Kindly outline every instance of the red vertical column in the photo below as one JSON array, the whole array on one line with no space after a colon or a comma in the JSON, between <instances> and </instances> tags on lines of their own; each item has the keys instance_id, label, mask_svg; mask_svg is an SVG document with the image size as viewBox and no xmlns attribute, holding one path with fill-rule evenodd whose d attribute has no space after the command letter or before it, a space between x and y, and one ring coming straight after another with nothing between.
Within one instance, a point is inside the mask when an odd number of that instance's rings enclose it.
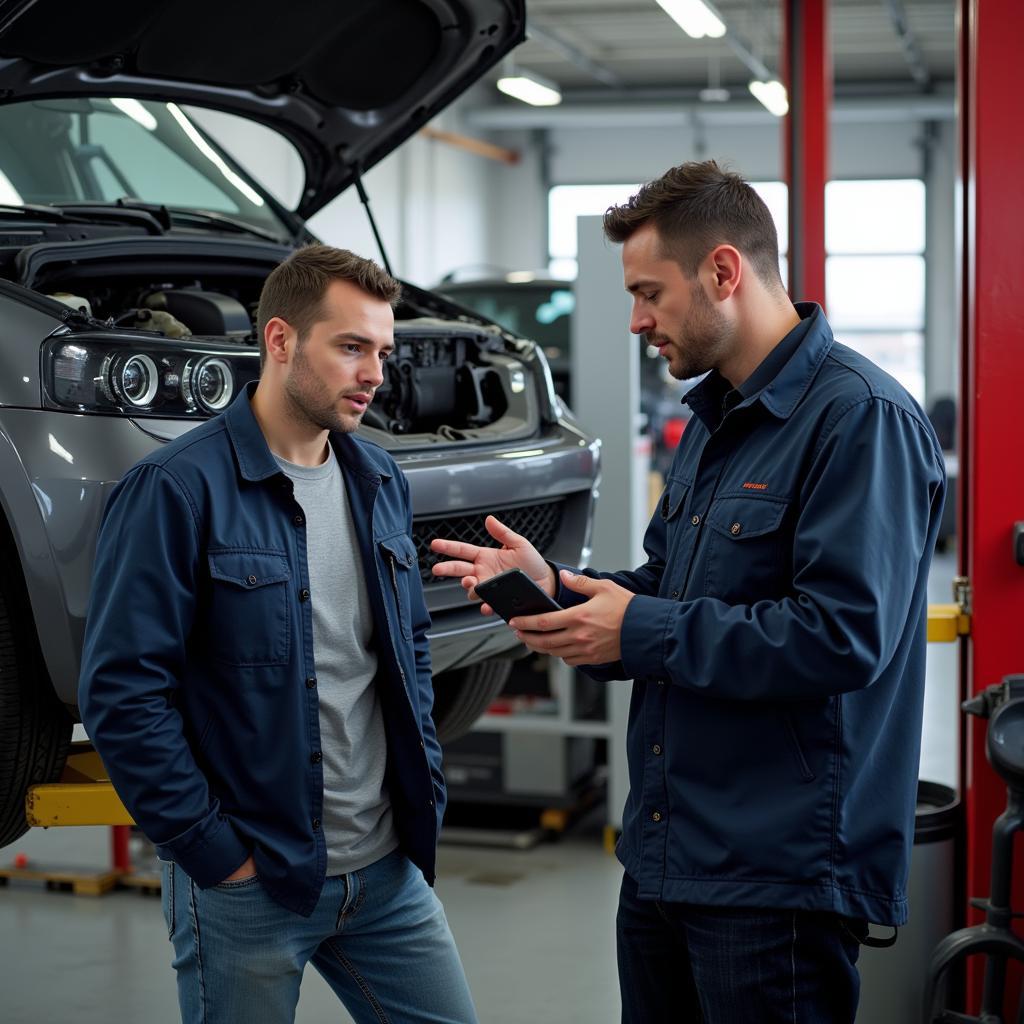
<instances>
[{"instance_id":1,"label":"red vertical column","mask_svg":"<svg viewBox=\"0 0 1024 1024\"><path fill-rule=\"evenodd\" d=\"M129 843L130 835L130 826L119 825L110 827L111 846L111 868L117 872L129 872L132 868Z\"/></svg>"},{"instance_id":2,"label":"red vertical column","mask_svg":"<svg viewBox=\"0 0 1024 1024\"><path fill-rule=\"evenodd\" d=\"M1019 0L960 0L958 15L958 70L961 144L959 184L963 270L962 321L964 332L961 433L961 572L970 579L973 596L972 636L964 663L966 691L976 693L1010 673L1024 672L1024 568L1015 563L1011 547L1014 520L1024 520L1024 473L1021 466L1021 396L1024 383L1024 236L1019 185L1024 179L1024 132L1020 128L1019 101L1007 75L1020 61L1019 41L1024 35L1024 7ZM1006 804L1006 787L987 762L985 754L985 723L972 718L966 726L965 780L967 896L989 895L992 824ZM1013 1020L1021 990L1021 972L1012 970L1004 1019ZM1012 906L1024 912L1024 863L1018 858ZM977 1009L981 974L976 968L968 977L969 1005ZM980 923L980 911L967 910L968 924Z\"/></svg>"},{"instance_id":3,"label":"red vertical column","mask_svg":"<svg viewBox=\"0 0 1024 1024\"><path fill-rule=\"evenodd\" d=\"M832 94L832 75L828 23L828 0L784 0L783 68L790 110L784 121L784 170L788 186L789 224L789 293L794 300L808 300L825 304L825 185L828 177L829 122Z\"/></svg>"}]
</instances>

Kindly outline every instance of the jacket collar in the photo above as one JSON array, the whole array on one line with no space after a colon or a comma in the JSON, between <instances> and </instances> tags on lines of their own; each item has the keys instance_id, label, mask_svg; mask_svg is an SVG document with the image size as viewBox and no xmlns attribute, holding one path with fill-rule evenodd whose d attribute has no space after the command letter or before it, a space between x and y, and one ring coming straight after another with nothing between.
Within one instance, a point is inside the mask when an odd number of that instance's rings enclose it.
<instances>
[{"instance_id":1,"label":"jacket collar","mask_svg":"<svg viewBox=\"0 0 1024 1024\"><path fill-rule=\"evenodd\" d=\"M242 477L249 481L260 481L280 474L281 470L251 409L251 401L258 382L249 382L223 414L228 433ZM329 441L343 467L378 484L383 479L390 479L392 474L382 465L377 463L352 435L333 431L329 435Z\"/></svg>"},{"instance_id":2,"label":"jacket collar","mask_svg":"<svg viewBox=\"0 0 1024 1024\"><path fill-rule=\"evenodd\" d=\"M794 305L802 320L811 320L806 334L796 351L771 382L753 397L759 400L770 413L781 419L789 418L806 393L834 344L834 336L822 309L817 303L799 302Z\"/></svg>"},{"instance_id":3,"label":"jacket collar","mask_svg":"<svg viewBox=\"0 0 1024 1024\"><path fill-rule=\"evenodd\" d=\"M820 306L815 303L798 302L795 307L802 322L810 321L803 338L793 354L771 379L758 390L744 398L738 407L751 405L759 401L768 412L780 419L788 419L807 391L834 343L831 328ZM729 388L715 369L702 381L691 389L683 399L701 419L707 422L713 406L720 403L722 393Z\"/></svg>"}]
</instances>

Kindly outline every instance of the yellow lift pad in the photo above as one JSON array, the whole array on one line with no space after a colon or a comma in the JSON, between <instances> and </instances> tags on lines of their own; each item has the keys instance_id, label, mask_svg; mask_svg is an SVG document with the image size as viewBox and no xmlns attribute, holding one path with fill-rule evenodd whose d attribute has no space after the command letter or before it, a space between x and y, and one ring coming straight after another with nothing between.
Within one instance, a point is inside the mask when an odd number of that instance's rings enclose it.
<instances>
[{"instance_id":1,"label":"yellow lift pad","mask_svg":"<svg viewBox=\"0 0 1024 1024\"><path fill-rule=\"evenodd\" d=\"M954 642L963 636L969 635L971 631L971 616L963 611L958 604L931 604L928 609L927 641L931 643L945 643Z\"/></svg>"},{"instance_id":2,"label":"yellow lift pad","mask_svg":"<svg viewBox=\"0 0 1024 1024\"><path fill-rule=\"evenodd\" d=\"M101 825L132 825L134 821L115 792L98 755L88 742L72 743L72 749L59 782L30 787L26 796L26 819L29 825L39 827Z\"/></svg>"}]
</instances>

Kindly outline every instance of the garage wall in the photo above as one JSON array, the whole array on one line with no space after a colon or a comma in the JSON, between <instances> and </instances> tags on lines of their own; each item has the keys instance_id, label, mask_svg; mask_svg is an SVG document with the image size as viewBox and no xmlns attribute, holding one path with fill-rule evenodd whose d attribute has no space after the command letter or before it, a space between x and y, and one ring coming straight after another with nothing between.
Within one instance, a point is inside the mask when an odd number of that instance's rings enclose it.
<instances>
[{"instance_id":1,"label":"garage wall","mask_svg":"<svg viewBox=\"0 0 1024 1024\"><path fill-rule=\"evenodd\" d=\"M779 179L782 175L781 125L776 123L696 128L691 125L675 124L649 128L560 129L550 133L550 175L552 184L641 181L656 177L669 167L687 160L712 158L726 163L750 179ZM834 177L899 177L921 174L921 154L915 143L917 124L837 125L832 134L831 163Z\"/></svg>"}]
</instances>

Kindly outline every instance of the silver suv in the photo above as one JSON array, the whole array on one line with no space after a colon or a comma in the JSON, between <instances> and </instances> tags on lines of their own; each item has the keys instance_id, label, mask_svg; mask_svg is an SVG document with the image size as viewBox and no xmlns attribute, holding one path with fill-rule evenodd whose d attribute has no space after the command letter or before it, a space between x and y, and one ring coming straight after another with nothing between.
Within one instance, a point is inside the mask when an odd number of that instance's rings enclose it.
<instances>
[{"instance_id":1,"label":"silver suv","mask_svg":"<svg viewBox=\"0 0 1024 1024\"><path fill-rule=\"evenodd\" d=\"M523 37L522 0L395 0L384 8L370 0L320 7L317 17L235 39L237 11L208 1L190 18L180 4L128 6L109 0L76 7L38 0L7 5L0 20L0 846L23 833L25 788L60 776L76 712L76 690L96 533L109 489L138 458L225 408L239 388L259 374L253 315L265 275L294 247L313 239L303 221L432 117ZM431 617L437 724L442 740L464 733L501 687L520 648L502 622L482 619L459 586L431 576L430 539L441 535L488 542L482 518L492 511L554 559L577 563L587 559L599 443L583 433L557 395L540 347L427 291L406 285L395 328L396 352L361 432L391 452L409 477L414 501L414 537ZM200 125L203 107L255 120L287 137L302 156L307 180L296 210L285 209ZM255 27L278 8L256 3L244 15Z\"/></svg>"}]
</instances>

